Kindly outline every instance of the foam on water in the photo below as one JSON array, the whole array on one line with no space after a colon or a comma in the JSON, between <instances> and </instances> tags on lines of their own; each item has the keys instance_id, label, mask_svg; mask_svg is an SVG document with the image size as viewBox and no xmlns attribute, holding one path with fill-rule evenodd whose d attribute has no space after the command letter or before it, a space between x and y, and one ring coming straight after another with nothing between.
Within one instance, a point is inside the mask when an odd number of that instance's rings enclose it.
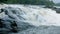
<instances>
[{"instance_id":1,"label":"foam on water","mask_svg":"<svg viewBox=\"0 0 60 34\"><path fill-rule=\"evenodd\" d=\"M52 25L56 26L60 26L60 14L57 14L56 11L55 11L51 9L46 8L42 8L39 6L33 6L29 5L31 6L27 5L28 6L22 5L8 5L8 7L13 7L11 8L3 8L8 11L7 12L8 15L5 14L5 12L0 13L0 18L7 20L16 20L18 22L23 21L21 22L25 22L31 24L35 26L45 25L49 26ZM11 18L7 17L9 16L13 17ZM12 11L13 10L15 11ZM15 19L12 19L13 18Z\"/></svg>"}]
</instances>

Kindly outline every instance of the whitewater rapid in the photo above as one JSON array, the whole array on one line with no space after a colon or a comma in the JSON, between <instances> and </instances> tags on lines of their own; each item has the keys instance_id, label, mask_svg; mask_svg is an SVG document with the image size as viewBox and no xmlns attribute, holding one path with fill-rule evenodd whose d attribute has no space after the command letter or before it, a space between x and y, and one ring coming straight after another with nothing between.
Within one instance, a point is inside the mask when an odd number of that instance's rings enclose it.
<instances>
[{"instance_id":1,"label":"whitewater rapid","mask_svg":"<svg viewBox=\"0 0 60 34\"><path fill-rule=\"evenodd\" d=\"M5 12L0 13L0 18L4 19L5 20L12 20L10 21L15 20L18 22L20 22L20 21L28 23L33 25L36 26L44 25L49 26L53 25L56 26L60 26L60 14L57 14L56 11L52 10L53 9L43 8L39 6L26 5L9 5L6 7L11 7L13 8L8 8L4 7L3 9L7 10L7 13L8 15L5 14ZM14 19L10 18L7 16L11 16L12 17L16 19ZM16 10L14 11L11 10Z\"/></svg>"}]
</instances>

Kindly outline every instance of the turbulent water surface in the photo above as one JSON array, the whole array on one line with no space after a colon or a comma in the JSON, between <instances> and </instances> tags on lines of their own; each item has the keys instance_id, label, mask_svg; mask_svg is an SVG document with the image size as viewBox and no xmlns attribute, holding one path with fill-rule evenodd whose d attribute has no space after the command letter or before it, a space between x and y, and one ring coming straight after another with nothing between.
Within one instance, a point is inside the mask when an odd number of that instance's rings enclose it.
<instances>
[{"instance_id":1,"label":"turbulent water surface","mask_svg":"<svg viewBox=\"0 0 60 34\"><path fill-rule=\"evenodd\" d=\"M59 34L60 26L59 28L60 24L60 14L57 14L56 11L52 10L53 9L43 8L39 6L27 5L6 5L8 6L1 9L4 9L2 13L0 13L0 19L3 19L5 24L9 26L5 26L9 28L10 28L10 22L12 21L16 21L17 25L18 23L18 28L19 26L22 30L23 29L25 28L25 30L23 31L18 32L20 33L9 33L12 34L40 34L38 33L43 34L57 34L58 33ZM28 27L27 31L26 28L27 26ZM0 12L1 12L1 11L0 10ZM45 26L42 26L43 25ZM57 31L57 32L56 33L56 31ZM26 26L26 27L25 27L25 26Z\"/></svg>"}]
</instances>

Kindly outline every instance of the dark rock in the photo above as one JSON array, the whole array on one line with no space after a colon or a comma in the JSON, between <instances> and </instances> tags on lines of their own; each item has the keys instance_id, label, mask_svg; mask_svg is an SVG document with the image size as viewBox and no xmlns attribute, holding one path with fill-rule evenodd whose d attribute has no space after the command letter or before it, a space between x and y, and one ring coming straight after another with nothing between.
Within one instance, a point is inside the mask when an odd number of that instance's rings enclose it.
<instances>
[{"instance_id":1,"label":"dark rock","mask_svg":"<svg viewBox=\"0 0 60 34\"><path fill-rule=\"evenodd\" d=\"M46 7L42 7L45 8L53 8L53 6L44 6Z\"/></svg>"},{"instance_id":2,"label":"dark rock","mask_svg":"<svg viewBox=\"0 0 60 34\"><path fill-rule=\"evenodd\" d=\"M2 19L0 19L0 28L3 28L4 27L4 23Z\"/></svg>"},{"instance_id":3,"label":"dark rock","mask_svg":"<svg viewBox=\"0 0 60 34\"><path fill-rule=\"evenodd\" d=\"M56 8L58 9L55 9L57 13L60 13L60 8Z\"/></svg>"},{"instance_id":4,"label":"dark rock","mask_svg":"<svg viewBox=\"0 0 60 34\"><path fill-rule=\"evenodd\" d=\"M11 28L11 31L16 33L18 31L17 28L18 28L16 22L17 21L13 21L10 26L11 26L12 30Z\"/></svg>"},{"instance_id":5,"label":"dark rock","mask_svg":"<svg viewBox=\"0 0 60 34\"><path fill-rule=\"evenodd\" d=\"M8 15L8 11L6 10L5 9L5 14Z\"/></svg>"},{"instance_id":6,"label":"dark rock","mask_svg":"<svg viewBox=\"0 0 60 34\"><path fill-rule=\"evenodd\" d=\"M0 11L1 9L0 13L1 13L5 10L1 8Z\"/></svg>"}]
</instances>

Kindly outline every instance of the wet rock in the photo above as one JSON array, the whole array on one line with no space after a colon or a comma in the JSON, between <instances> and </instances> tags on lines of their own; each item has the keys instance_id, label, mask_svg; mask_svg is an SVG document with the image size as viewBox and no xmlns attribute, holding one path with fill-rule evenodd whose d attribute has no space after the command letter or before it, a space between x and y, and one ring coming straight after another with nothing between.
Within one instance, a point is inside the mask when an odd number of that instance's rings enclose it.
<instances>
[{"instance_id":1,"label":"wet rock","mask_svg":"<svg viewBox=\"0 0 60 34\"><path fill-rule=\"evenodd\" d=\"M2 7L0 10L0 12L1 14L4 10Z\"/></svg>"},{"instance_id":2,"label":"wet rock","mask_svg":"<svg viewBox=\"0 0 60 34\"><path fill-rule=\"evenodd\" d=\"M4 27L4 23L2 19L0 19L0 28L3 28Z\"/></svg>"},{"instance_id":3,"label":"wet rock","mask_svg":"<svg viewBox=\"0 0 60 34\"><path fill-rule=\"evenodd\" d=\"M17 32L18 31L17 28L18 28L16 23L17 22L13 21L10 26L11 26L12 29L10 30L13 32Z\"/></svg>"},{"instance_id":4,"label":"wet rock","mask_svg":"<svg viewBox=\"0 0 60 34\"><path fill-rule=\"evenodd\" d=\"M58 9L55 9L57 13L60 13L60 8L56 8Z\"/></svg>"}]
</instances>

